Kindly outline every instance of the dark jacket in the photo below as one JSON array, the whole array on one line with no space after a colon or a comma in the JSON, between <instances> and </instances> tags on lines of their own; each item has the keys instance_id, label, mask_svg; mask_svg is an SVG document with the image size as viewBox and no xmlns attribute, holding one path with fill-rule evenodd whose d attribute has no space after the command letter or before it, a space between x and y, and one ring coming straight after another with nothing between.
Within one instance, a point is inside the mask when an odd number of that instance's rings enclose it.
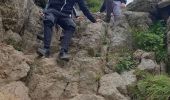
<instances>
[{"instance_id":1,"label":"dark jacket","mask_svg":"<svg viewBox=\"0 0 170 100\"><path fill-rule=\"evenodd\" d=\"M110 0L104 0L104 1L100 9L100 12L104 12L106 10L106 6L110 6L106 4L112 4L110 3ZM111 1L121 1L121 3L125 3L125 4L127 3L127 0L111 0ZM112 9L111 7L110 9ZM108 3L109 2L109 3ZM112 7L112 6L111 6ZM109 7L108 8L109 8Z\"/></svg>"},{"instance_id":2,"label":"dark jacket","mask_svg":"<svg viewBox=\"0 0 170 100\"><path fill-rule=\"evenodd\" d=\"M84 14L90 21L95 22L96 22L95 18L94 18L88 9L84 0L49 0L47 4L46 9L54 9L62 13L69 15L71 15L73 10L73 5L74 7L75 3L77 3Z\"/></svg>"}]
</instances>

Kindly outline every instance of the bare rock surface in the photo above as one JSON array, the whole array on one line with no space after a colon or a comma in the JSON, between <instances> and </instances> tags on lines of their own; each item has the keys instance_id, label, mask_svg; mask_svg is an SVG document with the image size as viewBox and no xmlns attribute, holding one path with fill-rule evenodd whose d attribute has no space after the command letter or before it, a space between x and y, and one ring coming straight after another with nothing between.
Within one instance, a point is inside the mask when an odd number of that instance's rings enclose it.
<instances>
[{"instance_id":1,"label":"bare rock surface","mask_svg":"<svg viewBox=\"0 0 170 100\"><path fill-rule=\"evenodd\" d=\"M25 84L19 81L17 82L13 82L1 87L0 88L0 100L31 100L28 95L28 88L24 85Z\"/></svg>"},{"instance_id":2,"label":"bare rock surface","mask_svg":"<svg viewBox=\"0 0 170 100\"><path fill-rule=\"evenodd\" d=\"M28 71L30 70L30 66L27 63L28 59L25 57L23 53L16 50L11 46L6 45L1 43L0 46L1 47L0 50L0 84L5 82L9 82L19 80L24 77L27 76Z\"/></svg>"}]
</instances>

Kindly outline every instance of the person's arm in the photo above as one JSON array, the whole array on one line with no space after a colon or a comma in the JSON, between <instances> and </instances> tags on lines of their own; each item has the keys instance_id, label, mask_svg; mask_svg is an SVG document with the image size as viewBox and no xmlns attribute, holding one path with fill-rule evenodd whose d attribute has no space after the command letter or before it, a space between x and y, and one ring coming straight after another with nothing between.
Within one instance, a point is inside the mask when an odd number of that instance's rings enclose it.
<instances>
[{"instance_id":1,"label":"person's arm","mask_svg":"<svg viewBox=\"0 0 170 100\"><path fill-rule=\"evenodd\" d=\"M73 7L73 15L77 18L78 17L76 9Z\"/></svg>"},{"instance_id":2,"label":"person's arm","mask_svg":"<svg viewBox=\"0 0 170 100\"><path fill-rule=\"evenodd\" d=\"M100 12L104 12L106 9L106 0L104 0L104 1L100 9Z\"/></svg>"},{"instance_id":3,"label":"person's arm","mask_svg":"<svg viewBox=\"0 0 170 100\"><path fill-rule=\"evenodd\" d=\"M95 19L90 12L86 5L84 0L78 0L78 4L83 13L91 22L95 23L97 21Z\"/></svg>"}]
</instances>

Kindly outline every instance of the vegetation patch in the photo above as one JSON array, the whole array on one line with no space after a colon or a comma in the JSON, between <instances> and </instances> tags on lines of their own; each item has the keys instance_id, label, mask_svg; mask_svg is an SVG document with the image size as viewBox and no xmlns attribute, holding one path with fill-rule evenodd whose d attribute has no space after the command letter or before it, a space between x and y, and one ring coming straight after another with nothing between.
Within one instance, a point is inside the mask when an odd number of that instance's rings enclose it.
<instances>
[{"instance_id":1,"label":"vegetation patch","mask_svg":"<svg viewBox=\"0 0 170 100\"><path fill-rule=\"evenodd\" d=\"M156 56L156 59L158 62L163 61L167 58L167 54L165 46L167 44L163 41L165 41L165 32L166 28L164 24L162 22L158 22L154 24L148 29L149 30L143 31L133 30L133 37L135 45L136 48L144 50L150 52L155 52Z\"/></svg>"},{"instance_id":2,"label":"vegetation patch","mask_svg":"<svg viewBox=\"0 0 170 100\"><path fill-rule=\"evenodd\" d=\"M125 71L127 71L134 68L136 65L134 59L133 61L133 57L132 54L126 53L128 54L125 54L122 58L121 56L118 60L118 62L115 69L117 71L115 72L121 73Z\"/></svg>"},{"instance_id":3,"label":"vegetation patch","mask_svg":"<svg viewBox=\"0 0 170 100\"><path fill-rule=\"evenodd\" d=\"M155 75L155 76L148 73L147 72L138 72L138 76L139 74L140 73L143 79L142 79L137 82L138 83L132 86L128 86L130 87L128 88L130 92L129 93L130 97L131 95L132 100L170 100L170 78L168 76L164 75ZM145 73L147 74L144 74Z\"/></svg>"},{"instance_id":4,"label":"vegetation patch","mask_svg":"<svg viewBox=\"0 0 170 100\"><path fill-rule=\"evenodd\" d=\"M103 0L87 0L87 3L89 4L87 4L90 8L92 12L96 12L99 11L101 4Z\"/></svg>"}]
</instances>

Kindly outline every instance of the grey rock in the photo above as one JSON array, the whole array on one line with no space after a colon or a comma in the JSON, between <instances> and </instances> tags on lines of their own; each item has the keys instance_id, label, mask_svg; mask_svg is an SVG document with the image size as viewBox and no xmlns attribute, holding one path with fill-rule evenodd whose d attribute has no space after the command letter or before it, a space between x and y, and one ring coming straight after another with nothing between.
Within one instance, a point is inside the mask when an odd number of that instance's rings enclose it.
<instances>
[{"instance_id":1,"label":"grey rock","mask_svg":"<svg viewBox=\"0 0 170 100\"><path fill-rule=\"evenodd\" d=\"M95 55L100 54L100 51L104 42L105 42L105 31L106 31L104 22L100 22L102 23L81 23L86 25L88 26L82 26L81 28L85 27L84 28L86 29L82 32L77 33L82 36L81 37L78 43L78 46L82 48L83 48L88 51L91 56L97 56Z\"/></svg>"},{"instance_id":2,"label":"grey rock","mask_svg":"<svg viewBox=\"0 0 170 100\"><path fill-rule=\"evenodd\" d=\"M142 30L147 30L148 29L151 24L152 26L152 21L150 17L150 14L147 12L137 12L127 11L124 13L129 24L132 28L133 29L134 28Z\"/></svg>"},{"instance_id":3,"label":"grey rock","mask_svg":"<svg viewBox=\"0 0 170 100\"><path fill-rule=\"evenodd\" d=\"M11 30L17 33L19 33L23 30L24 24L25 26L29 17L30 10L34 4L32 0L17 0L13 1L11 0L9 1L10 0L2 2L1 3L1 7L0 11L2 15L3 25L6 30L12 29ZM4 5L8 5L8 7L6 6Z\"/></svg>"},{"instance_id":4,"label":"grey rock","mask_svg":"<svg viewBox=\"0 0 170 100\"><path fill-rule=\"evenodd\" d=\"M3 40L5 41L9 41L17 43L21 42L22 40L21 36L17 33L13 32L11 31L13 30L11 30L7 31L4 35L4 37Z\"/></svg>"},{"instance_id":5,"label":"grey rock","mask_svg":"<svg viewBox=\"0 0 170 100\"><path fill-rule=\"evenodd\" d=\"M1 87L0 88L0 96L1 98L0 99L3 100L31 100L28 95L28 88L24 85L25 84L19 81L17 82L13 82Z\"/></svg>"},{"instance_id":6,"label":"grey rock","mask_svg":"<svg viewBox=\"0 0 170 100\"><path fill-rule=\"evenodd\" d=\"M137 80L135 73L134 75L135 70L130 70L132 71L124 72L122 73L121 76L124 80L124 82L127 84L125 85L130 85L136 82Z\"/></svg>"},{"instance_id":7,"label":"grey rock","mask_svg":"<svg viewBox=\"0 0 170 100\"><path fill-rule=\"evenodd\" d=\"M155 60L155 53L153 52L144 52L141 57L142 60L142 58Z\"/></svg>"},{"instance_id":8,"label":"grey rock","mask_svg":"<svg viewBox=\"0 0 170 100\"><path fill-rule=\"evenodd\" d=\"M145 59L144 57L141 61L141 62L138 66L139 69L142 70L152 71L152 72L156 71L157 67L159 67L159 66L156 62L156 61L149 59Z\"/></svg>"},{"instance_id":9,"label":"grey rock","mask_svg":"<svg viewBox=\"0 0 170 100\"><path fill-rule=\"evenodd\" d=\"M160 0L135 0L127 6L127 10L133 11L146 12L153 12L157 11L157 5L159 1L162 1Z\"/></svg>"},{"instance_id":10,"label":"grey rock","mask_svg":"<svg viewBox=\"0 0 170 100\"><path fill-rule=\"evenodd\" d=\"M122 90L124 88L126 84L121 76L117 73L111 73L113 74L108 74L103 76L100 81L100 83L99 94L105 97L106 100L128 100L128 98L121 94L117 88L120 88L120 86Z\"/></svg>"},{"instance_id":11,"label":"grey rock","mask_svg":"<svg viewBox=\"0 0 170 100\"><path fill-rule=\"evenodd\" d=\"M110 43L109 48L110 46L110 51L115 51L115 48L119 49L120 48L129 48L129 50L132 46L132 40L131 42L132 38L131 40L132 36L130 35L132 35L129 29L130 29L130 27L125 17L126 16L122 16L120 19L115 21L113 26L112 24L110 29L108 29L108 36Z\"/></svg>"},{"instance_id":12,"label":"grey rock","mask_svg":"<svg viewBox=\"0 0 170 100\"><path fill-rule=\"evenodd\" d=\"M105 64L102 60L98 58L84 57L75 56L70 62L63 64L59 64L63 61L57 61L56 63L56 59L52 58L45 58L41 59L35 62L37 63L33 66L32 73L27 80L28 82L28 86L30 89L30 95L32 99L33 100L67 100L74 97L78 94L93 94L97 92L99 78L103 75L102 68Z\"/></svg>"},{"instance_id":13,"label":"grey rock","mask_svg":"<svg viewBox=\"0 0 170 100\"><path fill-rule=\"evenodd\" d=\"M27 76L28 71L30 70L30 66L27 63L28 59L26 58L22 52L17 51L11 46L9 46L4 44L0 44L0 71L0 84L1 84L5 82L9 82L18 80L26 76Z\"/></svg>"},{"instance_id":14,"label":"grey rock","mask_svg":"<svg viewBox=\"0 0 170 100\"><path fill-rule=\"evenodd\" d=\"M162 1L158 2L158 6L159 8L163 8L169 6L170 6L170 1L168 0L160 0Z\"/></svg>"},{"instance_id":15,"label":"grey rock","mask_svg":"<svg viewBox=\"0 0 170 100\"><path fill-rule=\"evenodd\" d=\"M92 94L81 94L77 96L72 99L69 100L105 100L103 97Z\"/></svg>"},{"instance_id":16,"label":"grey rock","mask_svg":"<svg viewBox=\"0 0 170 100\"><path fill-rule=\"evenodd\" d=\"M142 57L143 53L145 53L145 51L141 50L136 50L133 54L133 58L136 60L140 61Z\"/></svg>"}]
</instances>

